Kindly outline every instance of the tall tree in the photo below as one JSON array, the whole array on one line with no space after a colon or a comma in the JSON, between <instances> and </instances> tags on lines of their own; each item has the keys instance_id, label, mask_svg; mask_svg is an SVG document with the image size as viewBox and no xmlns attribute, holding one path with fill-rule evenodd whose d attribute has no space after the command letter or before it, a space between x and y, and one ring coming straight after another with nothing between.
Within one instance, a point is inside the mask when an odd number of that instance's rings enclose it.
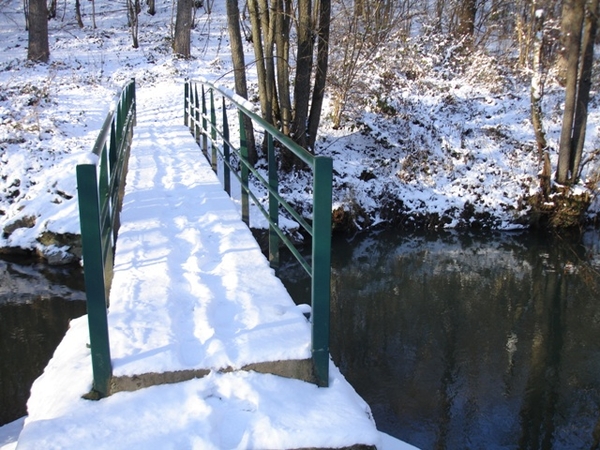
<instances>
[{"instance_id":1,"label":"tall tree","mask_svg":"<svg viewBox=\"0 0 600 450\"><path fill-rule=\"evenodd\" d=\"M589 4L584 23L584 28L582 42L581 66L578 83L577 102L574 119L570 162L571 174L571 183L575 183L578 178L583 150L585 140L587 121L587 110L590 98L590 92L592 80L592 70L594 58L594 45L596 40L598 15L599 11L599 0L592 0Z\"/></svg>"},{"instance_id":2,"label":"tall tree","mask_svg":"<svg viewBox=\"0 0 600 450\"><path fill-rule=\"evenodd\" d=\"M28 31L29 29L29 0L23 0L23 9L25 20L25 30Z\"/></svg>"},{"instance_id":3,"label":"tall tree","mask_svg":"<svg viewBox=\"0 0 600 450\"><path fill-rule=\"evenodd\" d=\"M269 122L279 125L283 132L291 135L298 144L313 151L320 116L328 65L329 24L331 12L331 0L299 0L293 9L291 0L249 0L248 2L259 85L259 95L263 117ZM291 62L289 56L291 46L296 48L294 75L289 69ZM289 36L295 36L297 40L291 44ZM290 32L292 24L296 26L295 33ZM315 47L315 38L320 39ZM317 63L315 67L315 49ZM293 84L289 77L293 75Z\"/></svg>"},{"instance_id":4,"label":"tall tree","mask_svg":"<svg viewBox=\"0 0 600 450\"><path fill-rule=\"evenodd\" d=\"M279 102L279 107L280 115L279 119L283 133L289 136L292 118L292 112L290 92L290 67L289 63L290 55L290 43L289 39L290 33L290 25L292 14L292 9L291 0L274 0L275 18L275 32L277 87Z\"/></svg>"},{"instance_id":5,"label":"tall tree","mask_svg":"<svg viewBox=\"0 0 600 450\"><path fill-rule=\"evenodd\" d=\"M458 21L456 31L457 36L464 39L466 44L470 45L472 42L475 30L475 23L477 12L477 0L463 0L458 3L457 8L457 19Z\"/></svg>"},{"instance_id":6,"label":"tall tree","mask_svg":"<svg viewBox=\"0 0 600 450\"><path fill-rule=\"evenodd\" d=\"M149 14L153 16L156 14L155 1L156 0L147 0L148 12Z\"/></svg>"},{"instance_id":7,"label":"tall tree","mask_svg":"<svg viewBox=\"0 0 600 450\"><path fill-rule=\"evenodd\" d=\"M56 18L57 6L57 0L50 0L50 2L48 8L48 17L51 19Z\"/></svg>"},{"instance_id":8,"label":"tall tree","mask_svg":"<svg viewBox=\"0 0 600 450\"><path fill-rule=\"evenodd\" d=\"M297 35L297 62L294 86L294 115L291 132L296 142L303 147L307 147L307 140L306 127L308 115L310 84L311 86L311 76L313 65L313 43L312 10L312 0L298 0Z\"/></svg>"},{"instance_id":9,"label":"tall tree","mask_svg":"<svg viewBox=\"0 0 600 450\"><path fill-rule=\"evenodd\" d=\"M139 0L127 0L127 6L128 18L132 39L132 45L134 49L139 47L138 35L139 26L139 14L141 10Z\"/></svg>"},{"instance_id":10,"label":"tall tree","mask_svg":"<svg viewBox=\"0 0 600 450\"><path fill-rule=\"evenodd\" d=\"M234 70L234 75L235 89L236 93L244 98L248 99L244 52L240 24L240 18L238 0L226 0L226 7L230 40L230 45ZM253 165L257 159L252 121L248 117L244 116L244 126L246 130L246 142L248 149L248 159Z\"/></svg>"},{"instance_id":11,"label":"tall tree","mask_svg":"<svg viewBox=\"0 0 600 450\"><path fill-rule=\"evenodd\" d=\"M79 27L82 28L84 27L83 20L82 22L81 9L80 0L75 0L75 10L76 20L78 24Z\"/></svg>"},{"instance_id":12,"label":"tall tree","mask_svg":"<svg viewBox=\"0 0 600 450\"><path fill-rule=\"evenodd\" d=\"M192 15L193 0L177 0L177 12L175 26L175 30L173 42L173 52L185 58L189 58L191 55L191 37Z\"/></svg>"},{"instance_id":13,"label":"tall tree","mask_svg":"<svg viewBox=\"0 0 600 450\"><path fill-rule=\"evenodd\" d=\"M47 62L50 56L48 37L48 13L46 0L29 0L29 34L28 53L27 58L32 61Z\"/></svg>"},{"instance_id":14,"label":"tall tree","mask_svg":"<svg viewBox=\"0 0 600 450\"><path fill-rule=\"evenodd\" d=\"M272 70L268 70L268 66L273 64L273 46L270 36L270 19L274 16L269 11L266 0L249 0L248 5L251 27L252 39L255 56L255 61L258 79L259 98L261 107L261 113L264 119L270 123L274 123L272 112L273 106L272 99L274 80L272 77L274 73Z\"/></svg>"},{"instance_id":15,"label":"tall tree","mask_svg":"<svg viewBox=\"0 0 600 450\"><path fill-rule=\"evenodd\" d=\"M317 36L318 40L317 45L317 57L315 79L307 130L307 146L312 149L315 145L322 107L325 91L328 70L329 54L330 21L331 15L331 0L320 0L319 19L318 31Z\"/></svg>"},{"instance_id":16,"label":"tall tree","mask_svg":"<svg viewBox=\"0 0 600 450\"><path fill-rule=\"evenodd\" d=\"M593 48L597 26L598 0L592 0L588 7L586 16L586 0L564 0L561 29L563 33L562 39L564 47L563 51L567 56L565 70L566 83L565 90L565 103L559 148L559 156L556 174L556 181L560 184L573 184L579 176L579 165L585 137L585 129L591 82L593 55Z\"/></svg>"},{"instance_id":17,"label":"tall tree","mask_svg":"<svg viewBox=\"0 0 600 450\"><path fill-rule=\"evenodd\" d=\"M533 66L530 95L531 107L531 117L538 149L538 153L542 167L540 175L540 186L544 199L547 199L550 194L551 180L551 167L546 137L543 125L542 100L544 88L545 72L543 60L544 47L544 11L537 8L534 17L533 58Z\"/></svg>"}]
</instances>

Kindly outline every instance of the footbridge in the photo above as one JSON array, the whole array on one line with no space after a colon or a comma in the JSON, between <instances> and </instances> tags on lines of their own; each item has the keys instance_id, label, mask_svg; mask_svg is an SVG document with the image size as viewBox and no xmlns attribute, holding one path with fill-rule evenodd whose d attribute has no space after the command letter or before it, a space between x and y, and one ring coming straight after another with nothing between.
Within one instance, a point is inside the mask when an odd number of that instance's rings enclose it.
<instances>
[{"instance_id":1,"label":"footbridge","mask_svg":"<svg viewBox=\"0 0 600 450\"><path fill-rule=\"evenodd\" d=\"M34 384L28 404L28 416L17 449L151 449L384 448L368 407L345 380L329 357L329 320L331 200L331 160L309 154L259 118L250 105L227 90L203 80L186 80L185 85L163 85L136 91L133 79L117 97L87 163L77 166L77 175L88 314L74 321L43 374ZM279 194L277 175L277 151L283 147L291 151L312 170L314 207L310 223L293 210ZM295 304L276 275L279 247L287 244L312 278L312 298L306 299L311 308ZM312 236L312 257L304 259L280 229L278 220L284 210ZM246 134L249 119L264 137L270 166L264 173L249 164ZM260 211L263 195L268 199L262 213L269 226L269 259L264 256L248 227L250 211ZM261 197L251 189L250 178L263 186Z\"/></svg>"}]
</instances>

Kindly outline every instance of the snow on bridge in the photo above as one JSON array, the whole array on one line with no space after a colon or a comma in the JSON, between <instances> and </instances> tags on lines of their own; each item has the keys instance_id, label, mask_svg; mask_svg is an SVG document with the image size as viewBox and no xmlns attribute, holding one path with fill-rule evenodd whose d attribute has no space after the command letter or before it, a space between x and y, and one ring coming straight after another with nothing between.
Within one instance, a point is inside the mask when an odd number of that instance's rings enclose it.
<instances>
[{"instance_id":1,"label":"snow on bridge","mask_svg":"<svg viewBox=\"0 0 600 450\"><path fill-rule=\"evenodd\" d=\"M138 90L138 121L133 141L116 253L108 319L114 379L111 396L96 402L82 398L93 386L87 322L87 316L75 320L42 375L34 384L28 404L29 415L18 441L17 449L189 449L341 448L359 444L381 448L413 448L377 432L368 406L330 362L330 388L319 388L310 381L310 325L274 274L255 240L182 122L182 85L170 84Z\"/></svg>"}]
</instances>

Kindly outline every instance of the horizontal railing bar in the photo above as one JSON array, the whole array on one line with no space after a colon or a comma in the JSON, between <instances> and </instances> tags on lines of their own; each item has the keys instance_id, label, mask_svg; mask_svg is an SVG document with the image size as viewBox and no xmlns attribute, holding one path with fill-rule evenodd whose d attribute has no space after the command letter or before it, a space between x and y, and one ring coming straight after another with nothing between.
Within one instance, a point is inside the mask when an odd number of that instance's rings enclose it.
<instances>
[{"instance_id":1,"label":"horizontal railing bar","mask_svg":"<svg viewBox=\"0 0 600 450\"><path fill-rule=\"evenodd\" d=\"M236 155L240 160L261 183L263 186L267 187L268 191L272 194L285 209L304 229L311 237L313 234L313 228L278 192L269 189L267 180L247 161L238 155ZM210 122L206 125L214 129L221 138L227 144L239 154L239 149L232 143L228 140L225 140L223 133L215 126L214 128ZM223 162L225 162L225 155L217 145L217 153L223 158ZM218 141L212 139L211 135L207 135L209 141L213 144L218 144ZM237 170L228 164L228 167L235 173ZM242 178L236 175L236 176L240 182ZM257 206L262 207L258 203Z\"/></svg>"},{"instance_id":2,"label":"horizontal railing bar","mask_svg":"<svg viewBox=\"0 0 600 450\"><path fill-rule=\"evenodd\" d=\"M274 228L277 233L305 270L309 276L312 276L312 269L310 265L296 248L292 242L285 235L278 225L274 227ZM243 186L244 190L248 193L260 211L271 225L275 225L272 221L267 210L261 205L259 200L251 189ZM234 174L237 178L239 175L234 172Z\"/></svg>"},{"instance_id":3,"label":"horizontal railing bar","mask_svg":"<svg viewBox=\"0 0 600 450\"><path fill-rule=\"evenodd\" d=\"M247 189L242 183L242 188L250 195L253 200L255 205L271 225L275 225L275 231L295 257L310 277L312 275L312 269L310 265L280 228L280 227L273 223L267 210L261 205L259 200L249 187ZM222 158L222 162L228 166L237 180L241 183L242 177L232 165L224 159L223 153L218 148L218 153ZM248 162L238 155L236 155L241 161L243 163L247 165L254 175L260 177L265 184L264 178L250 166ZM306 231L312 236L312 227L307 225L308 229L305 227ZM288 203L277 194L278 199L281 199L279 203ZM292 209L290 213L297 215L297 212ZM228 141L234 150L236 148ZM291 209L291 206L287 206ZM303 223L305 221L301 219Z\"/></svg>"},{"instance_id":4,"label":"horizontal railing bar","mask_svg":"<svg viewBox=\"0 0 600 450\"><path fill-rule=\"evenodd\" d=\"M92 153L98 156L102 153L102 147L109 139L110 132L113 119L116 112L123 98L122 92L114 97L109 110L102 127L100 132L96 140L93 148ZM128 112L134 111L133 102Z\"/></svg>"},{"instance_id":5,"label":"horizontal railing bar","mask_svg":"<svg viewBox=\"0 0 600 450\"><path fill-rule=\"evenodd\" d=\"M286 147L294 151L294 154L300 158L304 162L314 169L315 161L315 156L300 146L294 141L292 139L285 135L275 127L267 122L261 117L243 104L247 101L238 96L232 91L227 90L224 88L217 86L205 79L201 79L199 80L188 80L192 82L202 83L218 92L231 100L233 98L234 103L239 110L256 122L270 134L276 140L280 142ZM235 100L237 98L241 99L239 101Z\"/></svg>"}]
</instances>

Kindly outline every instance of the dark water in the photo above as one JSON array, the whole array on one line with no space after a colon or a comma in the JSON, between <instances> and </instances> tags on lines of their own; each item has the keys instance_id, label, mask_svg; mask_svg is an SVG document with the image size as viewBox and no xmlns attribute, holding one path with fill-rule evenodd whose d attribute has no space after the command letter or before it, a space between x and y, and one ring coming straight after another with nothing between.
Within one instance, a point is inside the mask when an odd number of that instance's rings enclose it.
<instances>
[{"instance_id":1,"label":"dark water","mask_svg":"<svg viewBox=\"0 0 600 450\"><path fill-rule=\"evenodd\" d=\"M336 240L333 247L332 356L348 380L370 405L379 429L423 449L596 449L600 438L600 248L598 232L566 238L542 237L533 233L480 236L455 234L405 235L384 232L352 241ZM297 302L308 297L307 281L300 269L289 262L280 274Z\"/></svg>"},{"instance_id":2,"label":"dark water","mask_svg":"<svg viewBox=\"0 0 600 450\"><path fill-rule=\"evenodd\" d=\"M15 259L0 259L0 425L10 422L26 414L26 403L32 383L43 371L58 344L66 332L70 319L85 314L82 270L76 267L57 268L34 262Z\"/></svg>"}]
</instances>

